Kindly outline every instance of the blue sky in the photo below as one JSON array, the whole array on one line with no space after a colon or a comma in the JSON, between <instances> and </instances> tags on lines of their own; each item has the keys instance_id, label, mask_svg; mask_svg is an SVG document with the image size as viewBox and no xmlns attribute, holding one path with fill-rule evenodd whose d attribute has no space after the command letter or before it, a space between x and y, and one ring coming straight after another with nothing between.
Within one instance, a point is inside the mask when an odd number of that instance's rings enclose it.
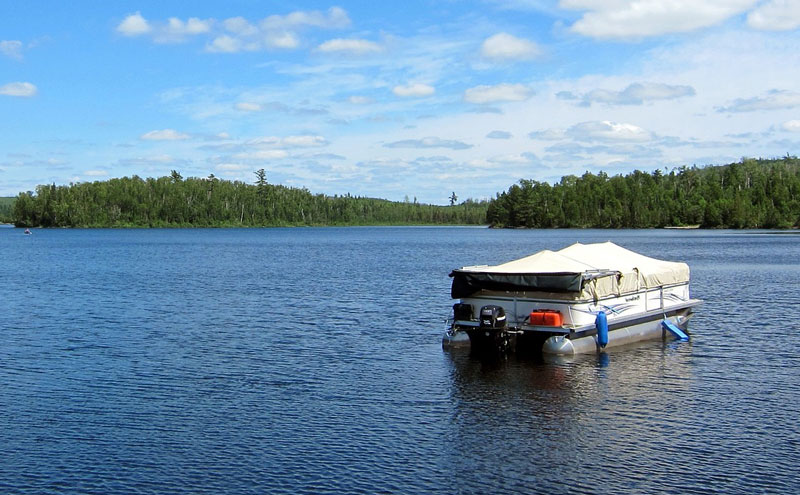
<instances>
[{"instance_id":1,"label":"blue sky","mask_svg":"<svg viewBox=\"0 0 800 495\"><path fill-rule=\"evenodd\" d=\"M158 177L177 169L184 177L213 175L253 183L255 170L266 169L268 182L309 189L314 193L345 194L445 204L453 190L461 198L488 199L522 178L553 182L568 174L603 171L610 174L737 161L742 158L800 155L800 0L725 0L703 1L618 0L404 1L401 7L382 2L262 2L258 1L178 2L162 1L0 2L0 195L12 196L45 183L64 184L125 176Z\"/></svg>"}]
</instances>

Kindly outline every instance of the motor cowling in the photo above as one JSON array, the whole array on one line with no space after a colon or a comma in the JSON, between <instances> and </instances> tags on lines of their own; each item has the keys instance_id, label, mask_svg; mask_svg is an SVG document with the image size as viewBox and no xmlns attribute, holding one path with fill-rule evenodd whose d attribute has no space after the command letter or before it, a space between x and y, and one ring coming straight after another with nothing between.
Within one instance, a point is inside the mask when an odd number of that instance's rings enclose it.
<instances>
[{"instance_id":1,"label":"motor cowling","mask_svg":"<svg viewBox=\"0 0 800 495\"><path fill-rule=\"evenodd\" d=\"M480 327L486 329L501 329L506 327L506 316L503 307L494 305L482 306L480 313Z\"/></svg>"}]
</instances>

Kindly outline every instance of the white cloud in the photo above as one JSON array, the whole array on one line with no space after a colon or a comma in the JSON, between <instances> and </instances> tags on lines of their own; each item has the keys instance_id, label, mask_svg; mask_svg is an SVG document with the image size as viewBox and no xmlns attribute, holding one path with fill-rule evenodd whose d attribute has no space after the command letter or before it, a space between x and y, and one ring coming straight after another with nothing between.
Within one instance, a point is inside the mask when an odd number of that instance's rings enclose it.
<instances>
[{"instance_id":1,"label":"white cloud","mask_svg":"<svg viewBox=\"0 0 800 495\"><path fill-rule=\"evenodd\" d=\"M506 131L495 130L490 132L486 135L487 138L494 139L510 139L512 136L512 134Z\"/></svg>"},{"instance_id":2,"label":"white cloud","mask_svg":"<svg viewBox=\"0 0 800 495\"><path fill-rule=\"evenodd\" d=\"M245 165L230 163L223 163L215 166L215 170L223 172L240 171L247 170L251 167Z\"/></svg>"},{"instance_id":3,"label":"white cloud","mask_svg":"<svg viewBox=\"0 0 800 495\"><path fill-rule=\"evenodd\" d=\"M298 38L294 33L288 32L283 32L279 33L269 33L263 38L268 47L286 49L292 49L296 48L301 44Z\"/></svg>"},{"instance_id":4,"label":"white cloud","mask_svg":"<svg viewBox=\"0 0 800 495\"><path fill-rule=\"evenodd\" d=\"M566 131L567 136L580 141L644 141L648 140L652 137L649 132L639 127L632 124L611 122L612 121L593 121L580 123L573 126Z\"/></svg>"},{"instance_id":5,"label":"white cloud","mask_svg":"<svg viewBox=\"0 0 800 495\"><path fill-rule=\"evenodd\" d=\"M242 160L263 160L282 159L289 156L288 151L276 149L277 150L264 150L249 152L243 152L233 155L234 158Z\"/></svg>"},{"instance_id":6,"label":"white cloud","mask_svg":"<svg viewBox=\"0 0 800 495\"><path fill-rule=\"evenodd\" d=\"M211 32L214 21L210 19L204 20L194 17L185 21L176 17L171 17L165 22L156 22L152 23L143 17L139 11L126 17L116 28L117 32L127 36L151 35L153 40L158 43L175 43L182 42L192 36L207 34Z\"/></svg>"},{"instance_id":7,"label":"white cloud","mask_svg":"<svg viewBox=\"0 0 800 495\"><path fill-rule=\"evenodd\" d=\"M126 36L137 36L147 34L153 30L147 20L138 12L134 14L129 15L117 26L116 30L120 33Z\"/></svg>"},{"instance_id":8,"label":"white cloud","mask_svg":"<svg viewBox=\"0 0 800 495\"><path fill-rule=\"evenodd\" d=\"M751 27L756 29L777 31L782 30L792 30L800 27L800 2L793 0L771 0L760 5L747 15L747 24Z\"/></svg>"},{"instance_id":9,"label":"white cloud","mask_svg":"<svg viewBox=\"0 0 800 495\"><path fill-rule=\"evenodd\" d=\"M84 175L94 177L98 177L107 176L108 172L105 170L88 170L84 172Z\"/></svg>"},{"instance_id":10,"label":"white cloud","mask_svg":"<svg viewBox=\"0 0 800 495\"><path fill-rule=\"evenodd\" d=\"M215 53L236 53L243 50L243 45L240 40L227 35L222 35L215 38L211 43L206 46L207 51Z\"/></svg>"},{"instance_id":11,"label":"white cloud","mask_svg":"<svg viewBox=\"0 0 800 495\"><path fill-rule=\"evenodd\" d=\"M357 105L364 105L368 104L373 103L373 99L363 96L350 96L347 101L352 104Z\"/></svg>"},{"instance_id":12,"label":"white cloud","mask_svg":"<svg viewBox=\"0 0 800 495\"><path fill-rule=\"evenodd\" d=\"M371 53L377 53L383 50L379 44L368 40L360 39L331 39L319 45L318 51L326 53L342 53L356 55L363 55Z\"/></svg>"},{"instance_id":13,"label":"white cloud","mask_svg":"<svg viewBox=\"0 0 800 495\"><path fill-rule=\"evenodd\" d=\"M236 53L244 51L256 51L268 49L294 49L301 45L297 30L305 28L336 29L349 26L350 20L346 12L338 7L333 7L326 12L316 11L295 11L284 16L273 15L255 23L242 17L232 17L219 22L212 19L203 19L192 17L186 20L175 17L169 18L165 21L149 21L137 12L126 17L116 28L117 32L127 36L139 36L146 35L157 43L173 43L184 42L191 37L208 36L206 51L216 53ZM325 46L324 50L361 53L375 51L376 44L370 42L354 43L338 43L333 39L334 43ZM342 41L361 41L359 40L338 40Z\"/></svg>"},{"instance_id":14,"label":"white cloud","mask_svg":"<svg viewBox=\"0 0 800 495\"><path fill-rule=\"evenodd\" d=\"M640 105L648 101L663 100L670 100L682 97L696 95L695 89L690 86L680 85L669 85L661 83L633 83L621 91L615 91L600 89L590 91L580 97L569 92L562 92L557 95L558 99L571 100L580 100L580 105L589 106L594 103L603 103L611 105Z\"/></svg>"},{"instance_id":15,"label":"white cloud","mask_svg":"<svg viewBox=\"0 0 800 495\"><path fill-rule=\"evenodd\" d=\"M263 107L259 104L250 102L240 102L235 105L235 108L238 110L248 112L254 112L261 111Z\"/></svg>"},{"instance_id":16,"label":"white cloud","mask_svg":"<svg viewBox=\"0 0 800 495\"><path fill-rule=\"evenodd\" d=\"M586 11L581 18L570 27L572 31L585 36L602 39L619 39L649 37L670 33L687 32L718 24L733 16L743 13L756 4L758 0L705 0L700 2L692 0L616 0L612 1L596 0L562 0L558 3L562 8Z\"/></svg>"},{"instance_id":17,"label":"white cloud","mask_svg":"<svg viewBox=\"0 0 800 495\"><path fill-rule=\"evenodd\" d=\"M22 42L17 40L2 40L0 43L0 53L8 57L18 60L22 60Z\"/></svg>"},{"instance_id":18,"label":"white cloud","mask_svg":"<svg viewBox=\"0 0 800 495\"><path fill-rule=\"evenodd\" d=\"M800 106L800 93L784 90L772 90L764 97L758 97L743 99L736 99L731 105L719 109L720 112L747 112L769 110L788 109Z\"/></svg>"},{"instance_id":19,"label":"white cloud","mask_svg":"<svg viewBox=\"0 0 800 495\"><path fill-rule=\"evenodd\" d=\"M471 148L471 145L455 140L446 140L435 137L428 137L420 139L413 139L403 140L385 144L384 147L389 148L446 148L456 150L461 150Z\"/></svg>"},{"instance_id":20,"label":"white cloud","mask_svg":"<svg viewBox=\"0 0 800 495\"><path fill-rule=\"evenodd\" d=\"M792 120L785 122L782 124L782 128L787 131L792 132L800 132L800 120Z\"/></svg>"},{"instance_id":21,"label":"white cloud","mask_svg":"<svg viewBox=\"0 0 800 495\"><path fill-rule=\"evenodd\" d=\"M349 26L351 22L345 10L339 7L331 7L326 14L319 11L297 11L289 13L285 16L275 15L270 16L261 21L261 29L274 30L306 26L330 29L344 28Z\"/></svg>"},{"instance_id":22,"label":"white cloud","mask_svg":"<svg viewBox=\"0 0 800 495\"><path fill-rule=\"evenodd\" d=\"M324 137L315 135L300 135L296 136L288 136L282 139L281 143L286 146L295 147L315 147L324 146L328 144L327 140Z\"/></svg>"},{"instance_id":23,"label":"white cloud","mask_svg":"<svg viewBox=\"0 0 800 495\"><path fill-rule=\"evenodd\" d=\"M244 36L256 36L259 32L258 28L242 17L235 17L224 20L222 24L226 30L237 35Z\"/></svg>"},{"instance_id":24,"label":"white cloud","mask_svg":"<svg viewBox=\"0 0 800 495\"><path fill-rule=\"evenodd\" d=\"M518 165L535 163L537 160L535 155L531 153L522 153L518 154L509 154L490 157L487 161L491 163L508 164L516 164Z\"/></svg>"},{"instance_id":25,"label":"white cloud","mask_svg":"<svg viewBox=\"0 0 800 495\"><path fill-rule=\"evenodd\" d=\"M197 18L190 18L186 21L173 17L168 19L166 25L158 26L154 34L154 41L161 43L175 43L185 41L187 37L210 33L213 22L211 19L203 20Z\"/></svg>"},{"instance_id":26,"label":"white cloud","mask_svg":"<svg viewBox=\"0 0 800 495\"><path fill-rule=\"evenodd\" d=\"M484 104L489 103L502 102L523 101L527 99L532 95L532 91L527 87L521 84L500 84L493 86L482 85L467 89L464 93L464 100L471 103Z\"/></svg>"},{"instance_id":27,"label":"white cloud","mask_svg":"<svg viewBox=\"0 0 800 495\"><path fill-rule=\"evenodd\" d=\"M36 86L28 82L13 82L0 86L0 95L20 97L31 97L36 95L38 90Z\"/></svg>"},{"instance_id":28,"label":"white cloud","mask_svg":"<svg viewBox=\"0 0 800 495\"><path fill-rule=\"evenodd\" d=\"M154 130L146 133L141 136L140 135L140 139L147 140L185 140L190 138L189 134L181 133L172 129L165 129L163 130Z\"/></svg>"},{"instance_id":29,"label":"white cloud","mask_svg":"<svg viewBox=\"0 0 800 495\"><path fill-rule=\"evenodd\" d=\"M542 140L549 141L555 141L564 139L567 137L566 130L562 129L548 129L544 130L531 132L528 136L532 139Z\"/></svg>"},{"instance_id":30,"label":"white cloud","mask_svg":"<svg viewBox=\"0 0 800 495\"><path fill-rule=\"evenodd\" d=\"M294 135L281 138L274 136L268 136L251 139L244 144L248 146L275 146L299 148L308 148L325 146L329 144L327 140L323 136L315 135Z\"/></svg>"},{"instance_id":31,"label":"white cloud","mask_svg":"<svg viewBox=\"0 0 800 495\"><path fill-rule=\"evenodd\" d=\"M497 61L512 60L529 60L534 58L540 54L540 49L535 43L506 33L499 33L486 39L481 46L481 52L482 56L488 59Z\"/></svg>"},{"instance_id":32,"label":"white cloud","mask_svg":"<svg viewBox=\"0 0 800 495\"><path fill-rule=\"evenodd\" d=\"M403 97L422 97L429 96L435 93L435 88L427 84L416 83L412 84L395 86L392 91L396 96Z\"/></svg>"}]
</instances>

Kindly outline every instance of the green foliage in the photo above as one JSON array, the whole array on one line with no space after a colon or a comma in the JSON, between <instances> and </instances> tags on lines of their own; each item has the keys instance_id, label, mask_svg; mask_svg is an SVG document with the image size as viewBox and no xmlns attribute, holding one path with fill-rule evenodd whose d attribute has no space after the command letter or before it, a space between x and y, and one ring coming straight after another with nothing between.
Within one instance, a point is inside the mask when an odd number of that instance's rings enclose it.
<instances>
[{"instance_id":1,"label":"green foliage","mask_svg":"<svg viewBox=\"0 0 800 495\"><path fill-rule=\"evenodd\" d=\"M0 197L0 223L12 223L12 215L15 199L16 198L10 197Z\"/></svg>"},{"instance_id":2,"label":"green foliage","mask_svg":"<svg viewBox=\"0 0 800 495\"><path fill-rule=\"evenodd\" d=\"M174 171L169 177L143 179L137 176L93 182L75 183L68 186L39 185L34 193L21 193L17 196L13 211L13 222L20 227L223 227L354 225L470 224L483 224L486 220L487 202L468 201L452 207L393 202L378 199L344 196L315 195L307 190L268 184L257 174L258 184L251 185L238 181L225 181L211 175L207 178L184 178Z\"/></svg>"},{"instance_id":3,"label":"green foliage","mask_svg":"<svg viewBox=\"0 0 800 495\"><path fill-rule=\"evenodd\" d=\"M639 171L610 177L603 173L563 177L559 183L553 185L522 179L489 203L486 220L494 227L563 228L644 228L698 225L705 228L790 228L800 226L800 161L797 157L787 156L776 160L749 159L723 166L680 168L665 175L659 170L649 173Z\"/></svg>"}]
</instances>

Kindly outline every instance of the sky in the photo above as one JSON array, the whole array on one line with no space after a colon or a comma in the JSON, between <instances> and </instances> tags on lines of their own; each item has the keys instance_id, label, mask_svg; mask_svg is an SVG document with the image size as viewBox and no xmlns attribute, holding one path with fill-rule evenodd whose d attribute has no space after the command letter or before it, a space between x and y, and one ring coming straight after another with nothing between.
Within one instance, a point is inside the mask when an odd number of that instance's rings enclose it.
<instances>
[{"instance_id":1,"label":"sky","mask_svg":"<svg viewBox=\"0 0 800 495\"><path fill-rule=\"evenodd\" d=\"M509 0L369 2L363 1L105 1L0 0L0 196L14 196L44 183L62 185L127 176L162 177L176 170L185 177L215 177L254 183L256 170L264 168L268 182L323 193L447 204L453 191L460 201L490 199L523 178L554 183L566 175L604 172L610 175L730 163L746 157L773 158L800 154L800 0Z\"/></svg>"}]
</instances>

